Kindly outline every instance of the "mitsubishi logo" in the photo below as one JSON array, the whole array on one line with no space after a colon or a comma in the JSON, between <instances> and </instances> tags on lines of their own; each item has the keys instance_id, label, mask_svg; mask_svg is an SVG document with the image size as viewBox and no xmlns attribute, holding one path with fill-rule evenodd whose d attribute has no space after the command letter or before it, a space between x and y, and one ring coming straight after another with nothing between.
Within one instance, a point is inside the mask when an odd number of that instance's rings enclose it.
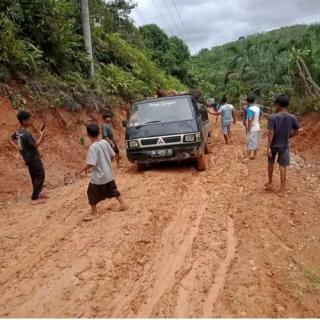
<instances>
[{"instance_id":1,"label":"mitsubishi logo","mask_svg":"<svg viewBox=\"0 0 320 320\"><path fill-rule=\"evenodd\" d=\"M156 143L159 144L165 144L165 143L162 138L159 138L158 142Z\"/></svg>"}]
</instances>

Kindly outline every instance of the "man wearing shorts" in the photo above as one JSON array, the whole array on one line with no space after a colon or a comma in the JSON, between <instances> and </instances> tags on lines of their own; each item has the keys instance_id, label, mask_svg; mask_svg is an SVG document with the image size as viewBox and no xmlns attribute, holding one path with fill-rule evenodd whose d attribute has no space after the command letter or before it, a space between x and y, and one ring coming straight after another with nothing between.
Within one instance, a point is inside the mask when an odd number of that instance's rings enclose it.
<instances>
[{"instance_id":1,"label":"man wearing shorts","mask_svg":"<svg viewBox=\"0 0 320 320\"><path fill-rule=\"evenodd\" d=\"M257 153L258 153L260 134L260 125L259 121L260 117L260 108L254 104L255 100L253 96L248 96L247 98L247 102L248 106L246 110L246 129L247 135L246 139L247 149L247 158L252 160L256 159ZM252 154L253 151L253 156Z\"/></svg>"},{"instance_id":2,"label":"man wearing shorts","mask_svg":"<svg viewBox=\"0 0 320 320\"><path fill-rule=\"evenodd\" d=\"M266 189L272 189L274 164L277 156L277 161L280 167L281 191L280 189L281 196L285 196L286 172L286 167L290 165L289 139L299 134L299 124L296 117L288 112L289 98L287 95L279 95L275 101L275 105L277 113L271 116L268 121L268 178L268 182L266 185Z\"/></svg>"},{"instance_id":3,"label":"man wearing shorts","mask_svg":"<svg viewBox=\"0 0 320 320\"><path fill-rule=\"evenodd\" d=\"M95 123L87 125L87 134L91 142L91 144L88 150L86 165L75 175L79 176L84 172L91 170L91 177L87 192L89 205L91 206L91 213L85 217L85 220L91 220L97 213L97 204L106 199L116 198L120 205L120 210L124 211L127 208L121 196L114 179L112 165L112 161L115 156L115 153L108 142L104 140L99 141L99 127Z\"/></svg>"},{"instance_id":4,"label":"man wearing shorts","mask_svg":"<svg viewBox=\"0 0 320 320\"><path fill-rule=\"evenodd\" d=\"M236 120L235 117L234 106L230 104L227 103L227 98L223 97L221 101L221 106L217 112L211 112L209 113L217 116L221 115L221 123L222 133L223 133L226 144L233 143L231 135L231 126L233 121L234 125Z\"/></svg>"}]
</instances>

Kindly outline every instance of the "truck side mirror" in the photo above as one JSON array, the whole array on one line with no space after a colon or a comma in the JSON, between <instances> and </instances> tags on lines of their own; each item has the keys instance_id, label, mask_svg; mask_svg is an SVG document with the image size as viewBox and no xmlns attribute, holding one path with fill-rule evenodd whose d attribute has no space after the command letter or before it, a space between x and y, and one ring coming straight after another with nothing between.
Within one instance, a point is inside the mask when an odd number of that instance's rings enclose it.
<instances>
[{"instance_id":1,"label":"truck side mirror","mask_svg":"<svg viewBox=\"0 0 320 320\"><path fill-rule=\"evenodd\" d=\"M125 120L122 121L122 125L125 129L127 126L127 121Z\"/></svg>"}]
</instances>

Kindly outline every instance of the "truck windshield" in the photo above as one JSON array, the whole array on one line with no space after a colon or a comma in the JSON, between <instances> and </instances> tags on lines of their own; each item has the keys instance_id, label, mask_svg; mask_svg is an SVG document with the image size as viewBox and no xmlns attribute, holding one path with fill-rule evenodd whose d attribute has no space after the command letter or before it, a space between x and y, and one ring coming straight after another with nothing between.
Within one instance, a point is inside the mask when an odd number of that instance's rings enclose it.
<instances>
[{"instance_id":1,"label":"truck windshield","mask_svg":"<svg viewBox=\"0 0 320 320\"><path fill-rule=\"evenodd\" d=\"M152 101L144 102L135 105L131 114L128 124L128 126L139 126L151 124L156 123L164 123L191 120L193 119L193 116L190 104L188 98L177 98L169 100Z\"/></svg>"}]
</instances>

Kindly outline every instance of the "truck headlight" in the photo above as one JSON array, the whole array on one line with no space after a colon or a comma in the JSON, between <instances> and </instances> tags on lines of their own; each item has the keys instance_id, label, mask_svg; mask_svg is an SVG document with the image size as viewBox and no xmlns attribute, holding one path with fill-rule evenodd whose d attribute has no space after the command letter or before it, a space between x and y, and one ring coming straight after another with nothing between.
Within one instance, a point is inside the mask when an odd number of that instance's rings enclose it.
<instances>
[{"instance_id":1,"label":"truck headlight","mask_svg":"<svg viewBox=\"0 0 320 320\"><path fill-rule=\"evenodd\" d=\"M131 148L135 148L139 147L139 143L138 140L132 140L128 142L128 147Z\"/></svg>"},{"instance_id":2,"label":"truck headlight","mask_svg":"<svg viewBox=\"0 0 320 320\"><path fill-rule=\"evenodd\" d=\"M195 142L196 140L196 135L194 134L188 134L184 136L184 141L187 142Z\"/></svg>"}]
</instances>

